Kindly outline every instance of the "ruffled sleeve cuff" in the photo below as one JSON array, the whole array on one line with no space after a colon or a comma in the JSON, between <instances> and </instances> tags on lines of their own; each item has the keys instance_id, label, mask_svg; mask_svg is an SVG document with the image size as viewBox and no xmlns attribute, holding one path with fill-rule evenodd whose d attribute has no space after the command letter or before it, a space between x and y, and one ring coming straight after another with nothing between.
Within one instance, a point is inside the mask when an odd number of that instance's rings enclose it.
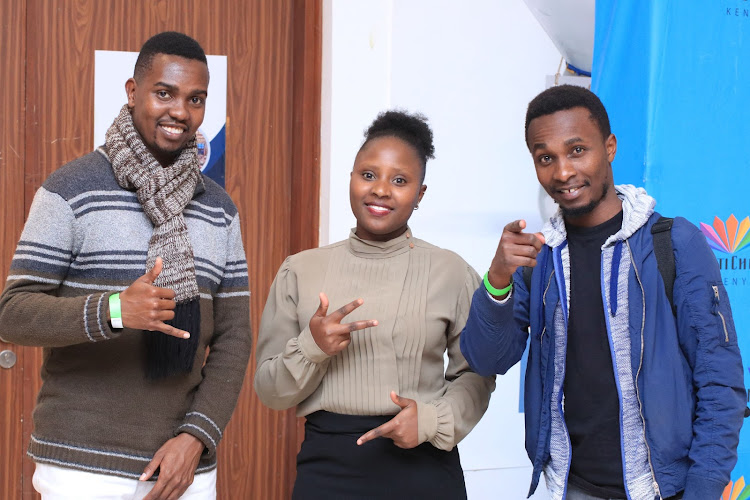
<instances>
[{"instance_id":1,"label":"ruffled sleeve cuff","mask_svg":"<svg viewBox=\"0 0 750 500\"><path fill-rule=\"evenodd\" d=\"M447 402L438 401L427 403L417 402L418 418L418 431L419 443L428 442L437 448L443 450L448 451L452 450L455 445L454 419L451 407Z\"/></svg>"},{"instance_id":2,"label":"ruffled sleeve cuff","mask_svg":"<svg viewBox=\"0 0 750 500\"><path fill-rule=\"evenodd\" d=\"M328 359L329 357L316 343L308 326L298 335L298 345L303 356L313 363L320 363Z\"/></svg>"}]
</instances>

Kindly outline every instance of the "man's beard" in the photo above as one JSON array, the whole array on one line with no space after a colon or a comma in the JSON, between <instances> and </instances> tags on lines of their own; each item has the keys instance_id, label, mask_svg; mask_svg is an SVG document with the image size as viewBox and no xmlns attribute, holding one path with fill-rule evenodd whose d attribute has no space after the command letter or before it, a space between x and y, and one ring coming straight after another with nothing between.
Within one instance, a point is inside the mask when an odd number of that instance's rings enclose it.
<instances>
[{"instance_id":1,"label":"man's beard","mask_svg":"<svg viewBox=\"0 0 750 500\"><path fill-rule=\"evenodd\" d=\"M604 182L603 185L602 192L601 196L597 199L593 200L588 204L581 207L567 208L560 206L562 213L564 217L570 217L574 218L589 214L602 202L607 194L609 187L608 183Z\"/></svg>"}]
</instances>

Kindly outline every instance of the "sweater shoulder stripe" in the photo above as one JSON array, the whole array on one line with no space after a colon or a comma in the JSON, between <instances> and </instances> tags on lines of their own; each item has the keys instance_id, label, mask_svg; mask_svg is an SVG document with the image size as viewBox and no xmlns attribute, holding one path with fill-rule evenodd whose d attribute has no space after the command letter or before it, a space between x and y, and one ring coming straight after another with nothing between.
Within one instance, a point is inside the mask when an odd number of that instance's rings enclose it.
<instances>
[{"instance_id":1,"label":"sweater shoulder stripe","mask_svg":"<svg viewBox=\"0 0 750 500\"><path fill-rule=\"evenodd\" d=\"M20 240L18 244L16 254L20 251L39 251L43 250L46 255L51 257L53 255L65 257L66 259L70 257L70 252L61 249L56 247L39 243L29 240Z\"/></svg>"},{"instance_id":2,"label":"sweater shoulder stripe","mask_svg":"<svg viewBox=\"0 0 750 500\"><path fill-rule=\"evenodd\" d=\"M84 192L69 201L74 214L78 218L82 217L93 212L115 212L119 211L143 213L142 207L135 194L121 190L107 192L103 191ZM191 200L183 212L186 219L194 219L203 221L217 227L226 227L231 223L232 217L221 207L213 207Z\"/></svg>"},{"instance_id":3,"label":"sweater shoulder stripe","mask_svg":"<svg viewBox=\"0 0 750 500\"><path fill-rule=\"evenodd\" d=\"M26 280L39 283L47 284L60 285L62 281L57 279L48 278L37 276L25 274L16 274L10 273L5 281Z\"/></svg>"},{"instance_id":4,"label":"sweater shoulder stripe","mask_svg":"<svg viewBox=\"0 0 750 500\"><path fill-rule=\"evenodd\" d=\"M105 290L109 290L112 286L104 285L100 286L83 280L90 280L111 281L114 270L118 272L118 281L133 281L142 275L145 271L145 256L136 258L126 259L117 258L113 256L103 259L77 259L70 264L68 260L56 259L50 259L42 255L17 254L11 263L9 280L28 279L36 282L68 285L77 288L87 288ZM195 268L197 278L203 278L206 282L198 284L211 289L223 282L223 287L242 286L247 286L248 282L246 271L223 272L217 265L202 258L200 263L196 258ZM50 278L50 276L66 277L66 280ZM32 275L28 272L38 273L43 276Z\"/></svg>"},{"instance_id":5,"label":"sweater shoulder stripe","mask_svg":"<svg viewBox=\"0 0 750 500\"><path fill-rule=\"evenodd\" d=\"M216 298L224 298L239 297L243 296L250 297L250 292L246 290L242 291L234 292L220 292L215 295Z\"/></svg>"},{"instance_id":6,"label":"sweater shoulder stripe","mask_svg":"<svg viewBox=\"0 0 750 500\"><path fill-rule=\"evenodd\" d=\"M123 190L117 183L111 165L106 157L98 151L94 151L84 156L76 159L54 171L44 182L44 188L59 195L64 199L77 204L93 197L95 202L97 196L124 201L133 200L138 204L135 192ZM226 219L221 225L226 225L237 215L237 210L226 191L208 178L203 175L203 183L206 189L200 193L189 203L189 207L198 211L203 211L210 217L218 217Z\"/></svg>"},{"instance_id":7,"label":"sweater shoulder stripe","mask_svg":"<svg viewBox=\"0 0 750 500\"><path fill-rule=\"evenodd\" d=\"M221 277L212 272L204 267L196 265L195 267L196 271L196 276L205 278L217 284L221 283Z\"/></svg>"},{"instance_id":8,"label":"sweater shoulder stripe","mask_svg":"<svg viewBox=\"0 0 750 500\"><path fill-rule=\"evenodd\" d=\"M122 206L114 206L110 204L105 204L98 206L90 206L75 213L76 218L80 218L93 212L129 212L144 213L139 205L134 204L129 206L120 205Z\"/></svg>"},{"instance_id":9,"label":"sweater shoulder stripe","mask_svg":"<svg viewBox=\"0 0 750 500\"><path fill-rule=\"evenodd\" d=\"M93 257L110 255L115 256L136 256L145 259L147 256L147 252L139 250L104 250L100 251L82 252L77 255L77 259Z\"/></svg>"},{"instance_id":10,"label":"sweater shoulder stripe","mask_svg":"<svg viewBox=\"0 0 750 500\"><path fill-rule=\"evenodd\" d=\"M51 253L45 253L28 250L19 247L16 251L14 258L19 259L40 260L38 261L53 263L61 263L67 266L70 262L70 258L69 254L65 254L62 252L57 252L57 254Z\"/></svg>"},{"instance_id":11,"label":"sweater shoulder stripe","mask_svg":"<svg viewBox=\"0 0 750 500\"><path fill-rule=\"evenodd\" d=\"M225 266L226 270L229 271L247 272L248 269L246 260L238 261L227 262Z\"/></svg>"},{"instance_id":12,"label":"sweater shoulder stripe","mask_svg":"<svg viewBox=\"0 0 750 500\"><path fill-rule=\"evenodd\" d=\"M223 274L224 270L212 261L202 257L196 256L195 255L194 260L198 266L198 262L206 268L212 270L219 278Z\"/></svg>"},{"instance_id":13,"label":"sweater shoulder stripe","mask_svg":"<svg viewBox=\"0 0 750 500\"><path fill-rule=\"evenodd\" d=\"M231 221L232 217L223 207L216 207L204 204L199 202L195 200L191 200L188 204L186 208L200 212L210 217L214 217L223 218L229 222Z\"/></svg>"},{"instance_id":14,"label":"sweater shoulder stripe","mask_svg":"<svg viewBox=\"0 0 750 500\"><path fill-rule=\"evenodd\" d=\"M66 263L62 263L38 257L24 257L15 256L11 262L10 271L10 275L24 275L30 273L38 273L49 279L53 279L57 284L61 280L54 277L64 277L69 267Z\"/></svg>"},{"instance_id":15,"label":"sweater shoulder stripe","mask_svg":"<svg viewBox=\"0 0 750 500\"><path fill-rule=\"evenodd\" d=\"M81 205L73 210L75 216L79 218L92 212L105 211L120 211L143 212L141 205L138 203L123 201L115 201L109 200L107 201L101 201L86 203Z\"/></svg>"},{"instance_id":16,"label":"sweater shoulder stripe","mask_svg":"<svg viewBox=\"0 0 750 500\"><path fill-rule=\"evenodd\" d=\"M127 191L119 188L115 190L101 190L87 191L79 194L67 201L74 210L88 203L107 201L119 201L131 203L134 202L139 203L135 192Z\"/></svg>"}]
</instances>

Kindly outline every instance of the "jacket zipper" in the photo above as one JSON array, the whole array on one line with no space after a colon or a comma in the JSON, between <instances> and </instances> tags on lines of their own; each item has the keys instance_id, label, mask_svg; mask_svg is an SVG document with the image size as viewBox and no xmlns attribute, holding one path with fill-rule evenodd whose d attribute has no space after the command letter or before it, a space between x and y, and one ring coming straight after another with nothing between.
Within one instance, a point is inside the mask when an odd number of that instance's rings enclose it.
<instances>
[{"instance_id":1,"label":"jacket zipper","mask_svg":"<svg viewBox=\"0 0 750 500\"><path fill-rule=\"evenodd\" d=\"M553 270L549 278L547 286L543 294L543 305L545 309L546 307L546 296L551 284L552 278L554 275L554 270ZM543 345L543 337L546 331L546 324L545 324L542 331L540 335L540 350Z\"/></svg>"},{"instance_id":2,"label":"jacket zipper","mask_svg":"<svg viewBox=\"0 0 750 500\"><path fill-rule=\"evenodd\" d=\"M729 344L729 336L724 315L722 313L719 308L720 297L718 288L716 285L712 285L712 287L714 294L716 305L716 311L722 320L725 337L725 342Z\"/></svg>"},{"instance_id":3,"label":"jacket zipper","mask_svg":"<svg viewBox=\"0 0 750 500\"><path fill-rule=\"evenodd\" d=\"M627 244L637 281L642 293L642 322L640 336L641 343L639 365L636 375L635 384L635 389L639 407L639 412L643 428L643 436L647 451L647 456L650 469L652 476L652 483L659 500L663 500L660 491L659 486L656 480L651 456L651 452L646 433L646 427L638 383L638 379L640 374L643 362L644 342L645 316L645 306L646 300L645 293L636 263L628 240L626 238L625 243Z\"/></svg>"}]
</instances>

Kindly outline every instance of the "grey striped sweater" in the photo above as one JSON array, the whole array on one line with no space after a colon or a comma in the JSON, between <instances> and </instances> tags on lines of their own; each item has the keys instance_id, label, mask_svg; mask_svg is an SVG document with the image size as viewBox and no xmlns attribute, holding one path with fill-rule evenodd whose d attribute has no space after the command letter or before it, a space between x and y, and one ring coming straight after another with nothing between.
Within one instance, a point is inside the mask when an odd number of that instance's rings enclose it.
<instances>
[{"instance_id":1,"label":"grey striped sweater","mask_svg":"<svg viewBox=\"0 0 750 500\"><path fill-rule=\"evenodd\" d=\"M144 272L152 224L142 210L134 192L119 188L104 152L99 149L64 166L51 174L36 194L12 263L4 292L0 298L0 339L18 344L44 347L41 387L33 415L34 428L27 454L35 461L92 472L138 478L156 450L177 433L188 432L207 446L197 470L198 474L216 467L215 450L237 402L251 348L248 278L237 210L224 190L205 176L184 212L192 244L201 299L201 337L193 372L160 380L146 379L144 333L128 329L112 331L107 321L108 295L125 289Z\"/></svg>"}]
</instances>

